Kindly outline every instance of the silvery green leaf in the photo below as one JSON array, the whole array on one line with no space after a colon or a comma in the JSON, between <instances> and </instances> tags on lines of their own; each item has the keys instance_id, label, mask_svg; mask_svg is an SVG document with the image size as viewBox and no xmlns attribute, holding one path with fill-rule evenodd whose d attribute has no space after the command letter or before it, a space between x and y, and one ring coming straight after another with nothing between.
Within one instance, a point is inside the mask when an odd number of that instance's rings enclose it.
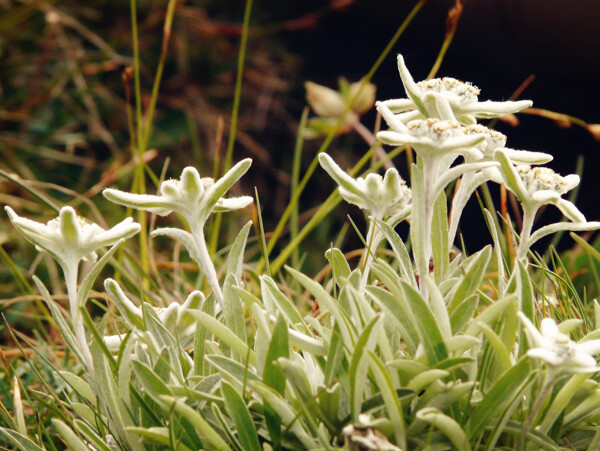
<instances>
[{"instance_id":1,"label":"silvery green leaf","mask_svg":"<svg viewBox=\"0 0 600 451\"><path fill-rule=\"evenodd\" d=\"M514 193L521 202L526 202L529 197L526 189L521 179L514 166L503 149L497 149L494 154L494 158L501 164L500 169L507 187Z\"/></svg>"},{"instance_id":2,"label":"silvery green leaf","mask_svg":"<svg viewBox=\"0 0 600 451\"><path fill-rule=\"evenodd\" d=\"M326 251L325 256L329 262L332 269L332 273L339 287L340 281L343 278L348 278L351 272L350 267L346 259L343 254L339 249L335 248L331 248Z\"/></svg>"},{"instance_id":3,"label":"silvery green leaf","mask_svg":"<svg viewBox=\"0 0 600 451\"><path fill-rule=\"evenodd\" d=\"M448 225L447 199L443 190L437 198L433 207L432 230L431 237L433 265L435 280L439 282L444 281L449 262Z\"/></svg>"},{"instance_id":4,"label":"silvery green leaf","mask_svg":"<svg viewBox=\"0 0 600 451\"><path fill-rule=\"evenodd\" d=\"M429 304L433 315L437 318L440 331L444 339L446 339L452 336L452 329L448 311L441 292L438 287L430 277L426 277L425 282L427 285L429 296Z\"/></svg>"},{"instance_id":5,"label":"silvery green leaf","mask_svg":"<svg viewBox=\"0 0 600 451\"><path fill-rule=\"evenodd\" d=\"M330 156L323 152L318 155L319 162L325 171L333 178L335 182L347 192L350 199L354 199L351 203L362 203L364 195L362 191L357 184L356 180L340 168Z\"/></svg>"},{"instance_id":6,"label":"silvery green leaf","mask_svg":"<svg viewBox=\"0 0 600 451\"><path fill-rule=\"evenodd\" d=\"M434 382L446 377L450 375L448 371L440 369L428 369L418 374L410 380L406 388L415 392L418 393L427 387Z\"/></svg>"},{"instance_id":7,"label":"silvery green leaf","mask_svg":"<svg viewBox=\"0 0 600 451\"><path fill-rule=\"evenodd\" d=\"M402 405L398 397L389 371L375 353L369 351L371 362L370 367L373 373L379 389L386 406L394 432L395 440L401 449L406 449L406 427L404 417L404 413Z\"/></svg>"},{"instance_id":8,"label":"silvery green leaf","mask_svg":"<svg viewBox=\"0 0 600 451\"><path fill-rule=\"evenodd\" d=\"M498 162L491 162L474 163L462 163L446 171L436 180L433 192L435 194L442 192L448 185L451 182L462 175L468 172L473 172L492 167L498 166Z\"/></svg>"},{"instance_id":9,"label":"silvery green leaf","mask_svg":"<svg viewBox=\"0 0 600 451\"><path fill-rule=\"evenodd\" d=\"M225 382L221 383L221 390L225 403L225 407L230 417L234 424L241 444L244 450L251 451L261 451L258 434L248 407L240 395L232 386Z\"/></svg>"},{"instance_id":10,"label":"silvery green leaf","mask_svg":"<svg viewBox=\"0 0 600 451\"><path fill-rule=\"evenodd\" d=\"M413 248L413 252L415 263L419 276L421 277L427 274L429 263L427 255L427 250L429 245L426 241L425 231L426 225L426 199L424 198L425 190L425 184L423 172L415 163L411 167L411 182L413 189L413 205L411 217L410 237Z\"/></svg>"},{"instance_id":11,"label":"silvery green leaf","mask_svg":"<svg viewBox=\"0 0 600 451\"><path fill-rule=\"evenodd\" d=\"M245 174L252 164L252 159L248 158L239 162L230 169L218 180L209 188L206 191L202 203L204 208L210 213L217 203L236 182ZM246 198L244 201L245 205L244 206L248 205ZM251 203L252 199L253 198L249 198ZM238 206L237 208L244 208Z\"/></svg>"},{"instance_id":12,"label":"silvery green leaf","mask_svg":"<svg viewBox=\"0 0 600 451\"><path fill-rule=\"evenodd\" d=\"M128 323L130 327L134 327L140 330L145 330L145 327L142 315L141 309L134 304L125 294L115 280L110 278L105 280L104 285L106 292L117 307L123 318Z\"/></svg>"},{"instance_id":13,"label":"silvery green leaf","mask_svg":"<svg viewBox=\"0 0 600 451\"><path fill-rule=\"evenodd\" d=\"M261 285L261 290L265 304L265 307L275 315L279 311L292 327L305 334L310 335L311 334L302 317L299 313L297 307L280 291L275 282L271 277L264 275L260 277Z\"/></svg>"},{"instance_id":14,"label":"silvery green leaf","mask_svg":"<svg viewBox=\"0 0 600 451\"><path fill-rule=\"evenodd\" d=\"M135 194L109 188L103 191L103 196L112 202L121 205L131 208L149 211L160 216L165 216L169 214L173 211L172 205L165 199L160 196L144 194Z\"/></svg>"},{"instance_id":15,"label":"silvery green leaf","mask_svg":"<svg viewBox=\"0 0 600 451\"><path fill-rule=\"evenodd\" d=\"M267 402L280 417L283 427L293 433L306 449L317 449L318 445L308 432L301 418L299 418L295 409L288 403L286 399L282 397L274 390L261 382L255 381L249 381L250 385L253 389L263 400L263 402Z\"/></svg>"},{"instance_id":16,"label":"silvery green leaf","mask_svg":"<svg viewBox=\"0 0 600 451\"><path fill-rule=\"evenodd\" d=\"M423 93L414 80L407 67L401 54L398 54L397 59L398 68L399 72L405 91L409 98L413 101L415 106L424 117L427 117L427 112L422 102L421 97Z\"/></svg>"},{"instance_id":17,"label":"silvery green leaf","mask_svg":"<svg viewBox=\"0 0 600 451\"><path fill-rule=\"evenodd\" d=\"M557 206L560 210L567 218L576 223L580 223L586 221L585 217L581 211L571 202L565 199L559 198L552 203Z\"/></svg>"},{"instance_id":18,"label":"silvery green leaf","mask_svg":"<svg viewBox=\"0 0 600 451\"><path fill-rule=\"evenodd\" d=\"M536 242L540 239L548 235L561 231L585 231L596 230L600 228L600 222L596 221L591 221L589 222L578 223L572 222L562 222L549 225L542 227L532 234L527 243L528 247L532 246Z\"/></svg>"},{"instance_id":19,"label":"silvery green leaf","mask_svg":"<svg viewBox=\"0 0 600 451\"><path fill-rule=\"evenodd\" d=\"M76 357L79 361L85 365L85 360L81 352L78 342L69 325L58 307L52 299L48 291L41 280L34 275L33 279L45 302L48 307L65 343L69 349Z\"/></svg>"},{"instance_id":20,"label":"silvery green leaf","mask_svg":"<svg viewBox=\"0 0 600 451\"><path fill-rule=\"evenodd\" d=\"M449 353L458 354L462 354L468 349L477 347L481 345L481 340L476 337L468 335L453 335L453 336L445 340L445 344ZM478 330L481 331L481 328Z\"/></svg>"},{"instance_id":21,"label":"silvery green leaf","mask_svg":"<svg viewBox=\"0 0 600 451\"><path fill-rule=\"evenodd\" d=\"M515 295L508 295L498 300L489 306L475 317L476 320L472 322L467 328L464 334L466 335L477 336L481 331L480 323L484 323L489 325L498 318L509 304L516 302L517 298Z\"/></svg>"},{"instance_id":22,"label":"silvery green leaf","mask_svg":"<svg viewBox=\"0 0 600 451\"><path fill-rule=\"evenodd\" d=\"M350 320L344 312L339 307L334 299L325 291L321 285L300 272L292 268L286 266L287 271L306 289L316 298L319 303L322 313L326 308L331 314L340 328L346 346L352 347L356 341L357 333L355 328Z\"/></svg>"},{"instance_id":23,"label":"silvery green leaf","mask_svg":"<svg viewBox=\"0 0 600 451\"><path fill-rule=\"evenodd\" d=\"M209 443L211 448L222 450L230 449L228 445L206 420L202 416L202 415L191 407L185 404L185 402L169 396L163 395L160 397L163 404L168 406L174 411L190 422L197 432L197 433L202 435L202 440Z\"/></svg>"},{"instance_id":24,"label":"silvery green leaf","mask_svg":"<svg viewBox=\"0 0 600 451\"><path fill-rule=\"evenodd\" d=\"M404 243L394 229L388 224L380 220L377 220L377 224L385 236L396 256L400 267L400 272L403 279L411 283L414 287L418 286L415 279L412 261Z\"/></svg>"},{"instance_id":25,"label":"silvery green leaf","mask_svg":"<svg viewBox=\"0 0 600 451\"><path fill-rule=\"evenodd\" d=\"M386 315L386 317L392 321L399 330L402 337L406 342L411 350L415 351L418 343L418 337L416 321L413 317L412 311L400 290L390 293L390 291L377 287L366 287L365 291L380 307ZM384 265L375 265L374 269L378 277L387 284L386 280Z\"/></svg>"},{"instance_id":26,"label":"silvery green leaf","mask_svg":"<svg viewBox=\"0 0 600 451\"><path fill-rule=\"evenodd\" d=\"M51 419L53 425L56 429L58 434L66 443L69 448L74 451L89 451L89 447L73 432L73 430L62 421L56 418Z\"/></svg>"},{"instance_id":27,"label":"silvery green leaf","mask_svg":"<svg viewBox=\"0 0 600 451\"><path fill-rule=\"evenodd\" d=\"M17 448L23 451L46 451L39 446L29 438L13 430L4 427L0 427L0 434L7 438L10 442L15 444Z\"/></svg>"},{"instance_id":28,"label":"silvery green leaf","mask_svg":"<svg viewBox=\"0 0 600 451\"><path fill-rule=\"evenodd\" d=\"M176 228L166 227L168 228L161 228L154 230L151 234L152 237L161 236L168 236L181 242L185 246L189 253L192 258L197 262L202 261L201 257L198 252L196 243L192 234L183 230Z\"/></svg>"},{"instance_id":29,"label":"silvery green leaf","mask_svg":"<svg viewBox=\"0 0 600 451\"><path fill-rule=\"evenodd\" d=\"M98 435L89 425L90 423L85 422L78 419L73 420L74 429L85 438L85 440L95 447L99 451L112 451L112 449L107 445L105 440Z\"/></svg>"},{"instance_id":30,"label":"silvery green leaf","mask_svg":"<svg viewBox=\"0 0 600 451\"><path fill-rule=\"evenodd\" d=\"M242 275L242 269L244 254L244 252L249 231L253 221L248 221L241 230L233 243L229 252L227 264L227 272L232 273L236 278L236 280L241 281Z\"/></svg>"},{"instance_id":31,"label":"silvery green leaf","mask_svg":"<svg viewBox=\"0 0 600 451\"><path fill-rule=\"evenodd\" d=\"M250 364L255 365L256 363L256 356L255 352L249 349L248 345L237 336L233 331L213 317L201 311L190 311L189 313L199 322L201 326L209 330L220 339L220 341L228 346L236 352L240 358L244 360L249 359Z\"/></svg>"},{"instance_id":32,"label":"silvery green leaf","mask_svg":"<svg viewBox=\"0 0 600 451\"><path fill-rule=\"evenodd\" d=\"M468 439L460 424L452 418L446 415L441 411L434 408L428 407L418 411L415 416L421 420L425 421L441 431L446 435L457 449L466 451L470 451L471 447Z\"/></svg>"},{"instance_id":33,"label":"silvery green leaf","mask_svg":"<svg viewBox=\"0 0 600 451\"><path fill-rule=\"evenodd\" d=\"M94 405L96 401L96 396L91 388L88 383L78 376L68 371L58 371L61 377L63 377L78 395L82 397L92 405Z\"/></svg>"},{"instance_id":34,"label":"silvery green leaf","mask_svg":"<svg viewBox=\"0 0 600 451\"><path fill-rule=\"evenodd\" d=\"M295 360L283 357L279 357L275 362L275 366L279 368L286 376L286 381L290 383L296 392L305 402L313 398L315 394L312 389L308 374L306 370L306 366Z\"/></svg>"},{"instance_id":35,"label":"silvery green leaf","mask_svg":"<svg viewBox=\"0 0 600 451\"><path fill-rule=\"evenodd\" d=\"M600 391L595 390L590 393L586 394L585 398L576 406L565 415L563 422L563 427L570 428L579 423L580 424L588 420L599 413L600 409ZM594 448L587 448L591 451Z\"/></svg>"},{"instance_id":36,"label":"silvery green leaf","mask_svg":"<svg viewBox=\"0 0 600 451\"><path fill-rule=\"evenodd\" d=\"M101 348L101 344L94 340L91 342L90 351L93 359L95 379L96 390L99 390L96 394L104 403L106 407L106 414L112 425L112 429L120 441L124 443L129 443L124 429L124 425L121 408L122 404L118 395L114 374L104 353Z\"/></svg>"},{"instance_id":37,"label":"silvery green leaf","mask_svg":"<svg viewBox=\"0 0 600 451\"><path fill-rule=\"evenodd\" d=\"M542 152L529 151L521 150L517 150L509 148L504 148L505 155L512 161L517 164L525 164L538 165L545 164L553 160L553 156Z\"/></svg>"},{"instance_id":38,"label":"silvery green leaf","mask_svg":"<svg viewBox=\"0 0 600 451\"><path fill-rule=\"evenodd\" d=\"M368 371L369 357L368 351L374 351L377 342L378 334L381 333L380 323L382 323L383 316L379 315L372 320L363 330L358 339L352 351L348 372L350 380L350 384L351 390L350 395L352 416L355 422L358 420L358 416L361 412L361 407L363 400Z\"/></svg>"},{"instance_id":39,"label":"silvery green leaf","mask_svg":"<svg viewBox=\"0 0 600 451\"><path fill-rule=\"evenodd\" d=\"M465 428L468 432L470 441L476 439L485 427L496 419L502 411L517 399L516 394L520 392L522 388L531 382L536 376L535 372L532 372L529 363L529 359L522 359L513 366L496 380L483 399L475 408L468 420Z\"/></svg>"},{"instance_id":40,"label":"silvery green leaf","mask_svg":"<svg viewBox=\"0 0 600 451\"><path fill-rule=\"evenodd\" d=\"M552 426L567 406L583 382L591 376L590 374L574 374L562 387L551 403L542 419L541 424L539 427L540 432L547 433L549 432Z\"/></svg>"},{"instance_id":41,"label":"silvery green leaf","mask_svg":"<svg viewBox=\"0 0 600 451\"><path fill-rule=\"evenodd\" d=\"M479 289L488 265L491 258L492 250L491 246L488 245L480 251L473 255L468 266L466 261L463 263L462 268L464 272L464 276L453 295L449 305L449 311L451 315L461 302L473 294Z\"/></svg>"},{"instance_id":42,"label":"silvery green leaf","mask_svg":"<svg viewBox=\"0 0 600 451\"><path fill-rule=\"evenodd\" d=\"M419 292L405 282L401 282L404 295L409 305L415 321L415 326L429 364L433 366L447 357L447 351L435 317L427 303Z\"/></svg>"},{"instance_id":43,"label":"silvery green leaf","mask_svg":"<svg viewBox=\"0 0 600 451\"><path fill-rule=\"evenodd\" d=\"M223 289L224 297L224 306L223 315L225 325L237 335L243 342L247 342L246 335L246 329L244 319L244 314L241 300L236 292L233 288L236 284L236 277L230 273L226 277Z\"/></svg>"},{"instance_id":44,"label":"silvery green leaf","mask_svg":"<svg viewBox=\"0 0 600 451\"><path fill-rule=\"evenodd\" d=\"M571 319L567 319L558 324L558 328L560 332L566 335L570 335L572 331L579 329L583 325L584 321L578 318Z\"/></svg>"},{"instance_id":45,"label":"silvery green leaf","mask_svg":"<svg viewBox=\"0 0 600 451\"><path fill-rule=\"evenodd\" d=\"M513 361L511 359L511 350L507 349L501 339L494 331L493 329L486 324L480 322L480 326L483 334L494 351L494 362L497 366L493 370L498 370L502 373L509 369L513 365Z\"/></svg>"},{"instance_id":46,"label":"silvery green leaf","mask_svg":"<svg viewBox=\"0 0 600 451\"><path fill-rule=\"evenodd\" d=\"M453 333L457 333L461 331L465 325L471 321L478 305L479 301L479 295L475 294L469 296L456 306L451 313L450 318Z\"/></svg>"},{"instance_id":47,"label":"silvery green leaf","mask_svg":"<svg viewBox=\"0 0 600 451\"><path fill-rule=\"evenodd\" d=\"M324 341L318 339L308 335L306 335L293 329L289 329L289 339L292 345L297 348L303 351L311 353L313 355L326 355L328 350L327 345Z\"/></svg>"},{"instance_id":48,"label":"silvery green leaf","mask_svg":"<svg viewBox=\"0 0 600 451\"><path fill-rule=\"evenodd\" d=\"M463 113L471 114L479 118L489 119L504 115L516 113L532 106L532 101L528 100L522 100L520 101L505 101L501 102L489 101L478 102L471 105L468 105L463 108Z\"/></svg>"},{"instance_id":49,"label":"silvery green leaf","mask_svg":"<svg viewBox=\"0 0 600 451\"><path fill-rule=\"evenodd\" d=\"M216 369L223 379L227 381L241 391L247 382L256 381L261 380L248 366L247 362L241 363L233 359L224 356L216 355L207 355L206 358L209 363Z\"/></svg>"}]
</instances>

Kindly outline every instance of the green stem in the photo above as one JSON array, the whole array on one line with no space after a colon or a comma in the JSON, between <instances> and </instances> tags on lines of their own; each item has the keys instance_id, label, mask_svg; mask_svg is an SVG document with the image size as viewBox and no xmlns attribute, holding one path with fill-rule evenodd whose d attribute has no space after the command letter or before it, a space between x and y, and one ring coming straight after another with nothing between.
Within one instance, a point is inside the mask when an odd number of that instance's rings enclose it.
<instances>
[{"instance_id":1,"label":"green stem","mask_svg":"<svg viewBox=\"0 0 600 451\"><path fill-rule=\"evenodd\" d=\"M204 234L203 225L192 229L192 235L195 242L197 253L197 262L200 269L206 278L211 289L222 310L224 306L223 295L218 279L217 273L209 253Z\"/></svg>"},{"instance_id":2,"label":"green stem","mask_svg":"<svg viewBox=\"0 0 600 451\"><path fill-rule=\"evenodd\" d=\"M171 32L177 0L169 0L163 30L164 28L161 52L152 90L151 97L147 112L143 138L140 145L141 153L146 151L151 132L155 109L157 102L160 85L169 43L171 35Z\"/></svg>"},{"instance_id":3,"label":"green stem","mask_svg":"<svg viewBox=\"0 0 600 451\"><path fill-rule=\"evenodd\" d=\"M72 326L83 357L87 366L87 370L93 380L95 381L93 362L92 356L86 338L83 318L79 309L78 302L78 293L77 286L78 272L77 270L78 262L67 266L75 267L75 272L68 267L63 267L63 269L69 302Z\"/></svg>"},{"instance_id":4,"label":"green stem","mask_svg":"<svg viewBox=\"0 0 600 451\"><path fill-rule=\"evenodd\" d=\"M297 188L299 178L301 161L303 140L302 134L306 125L309 109L307 106L303 112L299 125L295 144L292 168L290 188L291 197ZM298 235L299 229L299 211L297 203L292 210L290 217L290 236L291 240L295 240ZM299 269L299 250L296 246L293 251L292 256L292 264L294 268Z\"/></svg>"},{"instance_id":5,"label":"green stem","mask_svg":"<svg viewBox=\"0 0 600 451\"><path fill-rule=\"evenodd\" d=\"M293 252L313 229L341 202L341 198L336 189L318 208L316 212L310 219L298 234L296 238L290 241L274 260L270 263L271 271L276 274ZM372 154L375 148L371 148L359 161L349 173L353 177L369 162ZM400 146L388 154L388 159L393 159L406 148ZM261 272L265 262L264 258L258 262L256 271ZM382 162L378 161L372 170L376 170L381 167Z\"/></svg>"},{"instance_id":6,"label":"green stem","mask_svg":"<svg viewBox=\"0 0 600 451\"><path fill-rule=\"evenodd\" d=\"M362 271L361 285L360 286L362 291L366 287L371 265L373 261L376 250L380 243L383 236L376 224L376 221L382 218L371 218L366 238L367 246L365 249L363 270Z\"/></svg>"},{"instance_id":7,"label":"green stem","mask_svg":"<svg viewBox=\"0 0 600 451\"><path fill-rule=\"evenodd\" d=\"M520 241L517 253L517 259L521 259L525 257L527 253L529 248L528 243L533 225L537 209L526 208L524 205L523 217L523 221L522 230L520 236Z\"/></svg>"}]
</instances>

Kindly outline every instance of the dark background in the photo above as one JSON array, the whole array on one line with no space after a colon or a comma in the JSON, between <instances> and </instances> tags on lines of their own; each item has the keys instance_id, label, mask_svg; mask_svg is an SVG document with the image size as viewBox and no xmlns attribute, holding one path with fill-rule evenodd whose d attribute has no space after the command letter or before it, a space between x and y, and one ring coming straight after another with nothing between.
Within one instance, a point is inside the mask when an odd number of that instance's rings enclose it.
<instances>
[{"instance_id":1,"label":"dark background","mask_svg":"<svg viewBox=\"0 0 600 451\"><path fill-rule=\"evenodd\" d=\"M533 100L535 107L572 115L590 123L600 123L600 2L589 0L575 2L531 0L466 0L455 37L437 75L448 76L471 82L481 89L481 100L506 100L531 74L535 77L519 98ZM304 78L334 87L337 75L343 75L355 81L364 74L391 37L395 29L412 8L414 2L393 2L381 0L358 1L340 13L327 16L312 30L286 34L283 38L292 50L302 56ZM556 158L548 165L561 174L574 173L578 156L582 156L585 162L577 204L588 219L599 220L598 196L600 181L596 173L600 166L600 143L584 129L575 125L567 129L545 118L521 114L517 128L500 122L494 126L508 136L508 147L549 152ZM395 54L402 53L415 80L425 79L434 63L444 38L447 12L454 5L454 1L430 0L416 17L373 79L378 88L377 99L405 97L396 67ZM461 225L473 247L486 240L485 227L476 203L472 200ZM559 216L548 210L540 220L557 220ZM365 117L364 124L369 124L370 115Z\"/></svg>"}]
</instances>

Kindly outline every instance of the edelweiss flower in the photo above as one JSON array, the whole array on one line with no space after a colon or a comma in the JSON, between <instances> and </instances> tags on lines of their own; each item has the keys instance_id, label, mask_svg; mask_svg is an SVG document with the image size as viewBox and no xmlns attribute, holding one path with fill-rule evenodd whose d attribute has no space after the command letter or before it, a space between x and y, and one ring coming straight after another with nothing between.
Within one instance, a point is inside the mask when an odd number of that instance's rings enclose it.
<instances>
[{"instance_id":1,"label":"edelweiss flower","mask_svg":"<svg viewBox=\"0 0 600 451\"><path fill-rule=\"evenodd\" d=\"M486 138L479 134L466 135L460 124L455 121L432 119L414 120L406 125L399 121L387 122L393 130L382 131L377 134L377 139L386 144L398 146L404 145L412 147L418 155L425 159L448 156L469 155L476 159L481 157L481 152L475 147ZM388 120L385 114L384 119Z\"/></svg>"},{"instance_id":2,"label":"edelweiss flower","mask_svg":"<svg viewBox=\"0 0 600 451\"><path fill-rule=\"evenodd\" d=\"M484 139L477 146L480 156L473 152L465 156L467 162L480 161L478 162L495 161L494 154L496 150L501 149L512 163L542 164L552 160L552 156L544 153L510 149L505 147L506 143L506 135L479 124L474 124L464 128L464 132L468 135L484 136ZM503 183L502 173L494 165L480 170L467 172L462 177L459 188L455 194L452 203L452 213L449 228L449 245L452 246L457 231L459 220L463 210L474 191L482 184L490 180L499 184Z\"/></svg>"},{"instance_id":3,"label":"edelweiss flower","mask_svg":"<svg viewBox=\"0 0 600 451\"><path fill-rule=\"evenodd\" d=\"M518 314L525 327L526 332L531 342L532 348L527 351L527 355L533 358L543 360L554 374L567 373L592 373L600 370L593 355L600 353L600 340L592 340L576 343L566 335L560 332L559 328L554 320L550 318L543 318L539 332L532 322L520 311Z\"/></svg>"},{"instance_id":4,"label":"edelweiss flower","mask_svg":"<svg viewBox=\"0 0 600 451\"><path fill-rule=\"evenodd\" d=\"M81 260L92 261L97 259L96 250L116 243L120 240L131 237L140 231L140 225L133 222L132 218L126 219L109 230L105 230L96 224L88 222L83 218L78 216L72 207L66 206L61 209L58 217L49 221L45 224L39 223L29 219L18 216L8 205L5 209L11 221L17 230L29 241L35 245L38 250L46 252L52 256L63 268L75 269Z\"/></svg>"},{"instance_id":5,"label":"edelweiss flower","mask_svg":"<svg viewBox=\"0 0 600 451\"><path fill-rule=\"evenodd\" d=\"M478 102L480 90L471 84L448 77L422 81L418 83L414 81L405 64L402 56L398 54L398 68L408 99L394 99L376 103L380 113L387 109L390 113L401 113L396 116L399 121L406 122L419 118L437 118L449 120L453 119L465 124L474 124L477 118L491 118L517 112L531 106L532 101L516 101L496 102L490 101Z\"/></svg>"},{"instance_id":6,"label":"edelweiss flower","mask_svg":"<svg viewBox=\"0 0 600 451\"><path fill-rule=\"evenodd\" d=\"M494 160L494 152L498 149L503 149L505 153L514 164L544 164L552 160L554 156L542 152L538 152L522 150L517 150L505 147L507 139L505 135L497 131L479 124L474 124L464 128L464 132L468 135L484 135L485 139L478 145L478 149L482 152L482 159L487 160Z\"/></svg>"},{"instance_id":7,"label":"edelweiss flower","mask_svg":"<svg viewBox=\"0 0 600 451\"><path fill-rule=\"evenodd\" d=\"M252 159L245 159L234 166L218 181L208 177L202 178L196 169L192 167L185 167L179 180L169 180L162 183L159 189L161 195L152 195L134 194L112 189L107 189L103 191L105 197L115 203L134 208L148 211L163 216L175 212L184 217L190 227L204 224L212 211L223 212L243 208L252 203L252 198L248 196L229 198L222 198L232 185L247 171L251 164Z\"/></svg>"},{"instance_id":8,"label":"edelweiss flower","mask_svg":"<svg viewBox=\"0 0 600 451\"><path fill-rule=\"evenodd\" d=\"M563 177L548 168L542 167L532 167L528 165L513 165L507 153L502 149L495 151L495 157L501 164L500 170L506 185L517 197L523 206L524 210L536 210L547 204L555 204L567 218L576 223L586 221L585 217L574 204L562 198L562 195L576 187L580 181L579 175L571 174Z\"/></svg>"},{"instance_id":9,"label":"edelweiss flower","mask_svg":"<svg viewBox=\"0 0 600 451\"><path fill-rule=\"evenodd\" d=\"M369 174L364 178L360 177L355 179L350 176L337 165L332 158L321 152L319 159L321 165L335 181L339 185L338 189L342 197L348 202L370 212L372 216L378 219L391 218L391 222L395 224L408 216L411 208L411 190L407 187L405 182L394 168L388 169L383 178L378 174Z\"/></svg>"}]
</instances>

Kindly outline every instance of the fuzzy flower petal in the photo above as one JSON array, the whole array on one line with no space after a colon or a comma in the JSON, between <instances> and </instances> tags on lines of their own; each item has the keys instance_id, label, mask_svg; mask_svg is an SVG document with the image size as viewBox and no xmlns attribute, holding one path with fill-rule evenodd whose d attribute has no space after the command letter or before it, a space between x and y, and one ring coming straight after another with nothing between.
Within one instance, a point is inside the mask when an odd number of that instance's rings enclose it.
<instances>
[{"instance_id":1,"label":"fuzzy flower petal","mask_svg":"<svg viewBox=\"0 0 600 451\"><path fill-rule=\"evenodd\" d=\"M586 221L585 217L573 203L560 197L578 185L580 180L579 176L575 174L568 175L564 177L545 167L532 167L528 165L514 165L505 150L499 148L495 153L495 157L501 164L500 169L505 185L514 193L525 208L533 210L547 204L555 204L567 218L576 223L581 223Z\"/></svg>"},{"instance_id":2,"label":"fuzzy flower petal","mask_svg":"<svg viewBox=\"0 0 600 451\"><path fill-rule=\"evenodd\" d=\"M336 182L339 186L340 195L348 202L368 211L374 217L380 219L392 217L396 223L408 216L411 206L411 191L394 168L388 169L383 178L378 174L369 174L364 178L360 177L356 179L350 176L337 165L332 158L322 152L318 157L321 165Z\"/></svg>"},{"instance_id":3,"label":"fuzzy flower petal","mask_svg":"<svg viewBox=\"0 0 600 451\"><path fill-rule=\"evenodd\" d=\"M442 157L450 155L467 155L476 152L476 156L481 154L475 147L484 140L485 136L481 134L465 134L462 126L454 121L430 119L411 121L405 126L392 130L379 132L376 137L383 143L397 146L404 145L411 146L421 158L429 158Z\"/></svg>"},{"instance_id":4,"label":"fuzzy flower petal","mask_svg":"<svg viewBox=\"0 0 600 451\"><path fill-rule=\"evenodd\" d=\"M477 87L467 82L463 82L450 77L439 78L415 82L407 68L402 55L398 55L398 70L408 99L394 99L383 102L380 110L386 108L391 112L404 115L408 112L418 111L418 116L412 115L410 119L421 118L436 118L449 120L454 119L466 125L474 124L477 118L491 118L518 112L532 105L532 101L510 101L500 102L488 101L480 102L478 98L480 91Z\"/></svg>"},{"instance_id":5,"label":"fuzzy flower petal","mask_svg":"<svg viewBox=\"0 0 600 451\"><path fill-rule=\"evenodd\" d=\"M196 169L192 167L185 167L179 179L168 180L162 183L159 189L160 195L133 194L113 189L107 189L103 191L104 196L113 202L129 207L148 211L163 216L175 212L184 217L190 226L203 225L212 211L223 212L246 207L252 202L252 198L248 196L233 198L222 198L231 187L249 168L251 164L252 159L246 159L241 161L233 167L218 181L208 177L202 178Z\"/></svg>"},{"instance_id":6,"label":"fuzzy flower petal","mask_svg":"<svg viewBox=\"0 0 600 451\"><path fill-rule=\"evenodd\" d=\"M16 229L29 241L35 245L38 250L46 252L52 256L64 269L76 267L80 260L95 261L97 257L96 250L115 244L120 240L128 238L140 232L140 225L133 222L132 218L128 218L110 229L105 230L96 224L88 222L83 218L78 216L73 208L66 206L61 209L58 217L45 224L40 223L19 216L9 207L4 208Z\"/></svg>"},{"instance_id":7,"label":"fuzzy flower petal","mask_svg":"<svg viewBox=\"0 0 600 451\"><path fill-rule=\"evenodd\" d=\"M554 320L548 317L542 320L539 331L523 313L518 313L532 346L526 353L530 357L544 361L555 374L567 373L574 374L590 373L600 371L596 361L593 355L600 353L600 340L591 340L580 343L576 343L566 335L560 332L559 328Z\"/></svg>"}]
</instances>

